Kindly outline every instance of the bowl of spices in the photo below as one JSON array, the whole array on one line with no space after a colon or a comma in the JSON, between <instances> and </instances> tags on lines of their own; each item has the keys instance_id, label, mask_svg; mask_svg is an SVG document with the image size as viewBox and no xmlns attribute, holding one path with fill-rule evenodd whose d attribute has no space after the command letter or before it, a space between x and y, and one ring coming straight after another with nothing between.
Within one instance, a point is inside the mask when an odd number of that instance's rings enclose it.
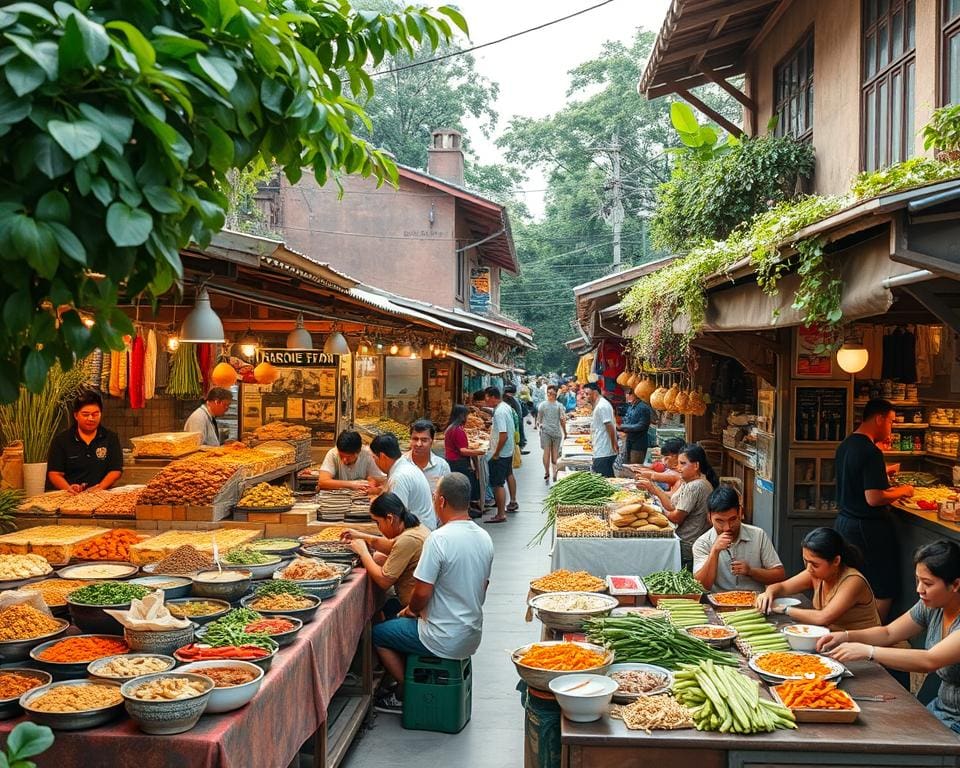
<instances>
[{"instance_id":1,"label":"bowl of spices","mask_svg":"<svg viewBox=\"0 0 960 768\"><path fill-rule=\"evenodd\" d=\"M68 620L53 617L27 604L11 605L0 613L0 661L5 663L27 659L32 648L44 642L58 637L64 634L69 626Z\"/></svg>"},{"instance_id":2,"label":"bowl of spices","mask_svg":"<svg viewBox=\"0 0 960 768\"><path fill-rule=\"evenodd\" d=\"M89 633L114 634L122 634L123 628L119 622L105 612L106 609L117 610L129 610L132 600L145 598L152 590L142 585L123 582L103 582L83 587L68 594L66 599L72 621L82 630Z\"/></svg>"},{"instance_id":3,"label":"bowl of spices","mask_svg":"<svg viewBox=\"0 0 960 768\"><path fill-rule=\"evenodd\" d=\"M142 571L147 574L162 575L190 576L200 570L207 570L215 566L213 558L209 555L188 544L177 547L168 556L155 563L143 566Z\"/></svg>"},{"instance_id":4,"label":"bowl of spices","mask_svg":"<svg viewBox=\"0 0 960 768\"><path fill-rule=\"evenodd\" d=\"M75 590L88 585L90 582L86 580L57 578L50 578L20 587L18 591L38 592L54 616L68 616L68 607L66 601L66 595Z\"/></svg>"},{"instance_id":5,"label":"bowl of spices","mask_svg":"<svg viewBox=\"0 0 960 768\"><path fill-rule=\"evenodd\" d=\"M189 619L198 625L204 625L226 614L232 608L228 601L208 598L180 598L166 600L164 604L170 613L177 618Z\"/></svg>"},{"instance_id":6,"label":"bowl of spices","mask_svg":"<svg viewBox=\"0 0 960 768\"><path fill-rule=\"evenodd\" d=\"M191 673L169 672L132 679L123 684L120 690L128 713L144 733L155 735L169 735L184 732L194 727L206 708L215 683L208 677Z\"/></svg>"},{"instance_id":7,"label":"bowl of spices","mask_svg":"<svg viewBox=\"0 0 960 768\"><path fill-rule=\"evenodd\" d=\"M31 720L58 730L81 730L103 725L121 714L123 703L119 683L108 681L76 680L54 683L48 686L28 691L21 696L20 704Z\"/></svg>"},{"instance_id":8,"label":"bowl of spices","mask_svg":"<svg viewBox=\"0 0 960 768\"><path fill-rule=\"evenodd\" d=\"M48 685L53 681L52 675L44 671L30 668L5 668L0 671L0 719L6 719L19 715L22 709L19 703L21 696L28 691L37 688Z\"/></svg>"},{"instance_id":9,"label":"bowl of spices","mask_svg":"<svg viewBox=\"0 0 960 768\"><path fill-rule=\"evenodd\" d=\"M177 663L176 659L171 656L159 654L132 653L105 657L92 662L86 667L89 675L96 678L119 681L123 681L147 675L170 671Z\"/></svg>"},{"instance_id":10,"label":"bowl of spices","mask_svg":"<svg viewBox=\"0 0 960 768\"><path fill-rule=\"evenodd\" d=\"M89 634L66 637L56 640L48 641L31 649L29 656L43 669L51 673L56 680L84 677L87 673L87 667L90 662L104 657L127 653L129 649L122 637L115 635Z\"/></svg>"}]
</instances>

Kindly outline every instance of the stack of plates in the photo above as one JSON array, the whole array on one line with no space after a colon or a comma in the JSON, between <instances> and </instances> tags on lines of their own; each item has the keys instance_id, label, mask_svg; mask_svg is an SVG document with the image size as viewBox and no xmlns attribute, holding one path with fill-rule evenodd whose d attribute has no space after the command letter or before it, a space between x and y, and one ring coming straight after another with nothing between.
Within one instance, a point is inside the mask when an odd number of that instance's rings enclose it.
<instances>
[{"instance_id":1,"label":"stack of plates","mask_svg":"<svg viewBox=\"0 0 960 768\"><path fill-rule=\"evenodd\" d=\"M368 521L372 518L369 511L370 505L370 499L365 495L361 496L354 496L349 509L346 514L346 519L356 521Z\"/></svg>"},{"instance_id":2,"label":"stack of plates","mask_svg":"<svg viewBox=\"0 0 960 768\"><path fill-rule=\"evenodd\" d=\"M317 496L319 519L330 522L334 522L343 521L346 514L350 511L352 495L347 491L321 491Z\"/></svg>"}]
</instances>

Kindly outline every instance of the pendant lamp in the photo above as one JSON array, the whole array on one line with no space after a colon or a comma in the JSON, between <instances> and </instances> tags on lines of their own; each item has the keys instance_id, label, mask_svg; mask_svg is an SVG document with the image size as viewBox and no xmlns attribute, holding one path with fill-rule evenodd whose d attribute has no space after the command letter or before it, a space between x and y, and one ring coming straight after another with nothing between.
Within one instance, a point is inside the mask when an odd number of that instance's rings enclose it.
<instances>
[{"instance_id":1,"label":"pendant lamp","mask_svg":"<svg viewBox=\"0 0 960 768\"><path fill-rule=\"evenodd\" d=\"M251 329L248 328L238 343L241 354L248 359L253 358L256 353L259 343L258 339L253 335Z\"/></svg>"},{"instance_id":2,"label":"pendant lamp","mask_svg":"<svg viewBox=\"0 0 960 768\"><path fill-rule=\"evenodd\" d=\"M296 350L313 349L313 340L311 334L305 329L302 312L297 317L296 325L295 329L288 334L286 341L286 348L290 350Z\"/></svg>"},{"instance_id":3,"label":"pendant lamp","mask_svg":"<svg viewBox=\"0 0 960 768\"><path fill-rule=\"evenodd\" d=\"M350 355L351 351L345 337L339 331L334 328L325 341L323 348L323 353L331 355Z\"/></svg>"},{"instance_id":4,"label":"pendant lamp","mask_svg":"<svg viewBox=\"0 0 960 768\"><path fill-rule=\"evenodd\" d=\"M180 330L179 338L180 342L225 344L225 336L222 322L211 306L209 295L206 288L201 287L198 291L194 307L186 317Z\"/></svg>"},{"instance_id":5,"label":"pendant lamp","mask_svg":"<svg viewBox=\"0 0 960 768\"><path fill-rule=\"evenodd\" d=\"M840 368L847 373L854 374L863 370L869 362L869 353L862 343L854 340L850 340L844 342L837 352L837 361Z\"/></svg>"}]
</instances>

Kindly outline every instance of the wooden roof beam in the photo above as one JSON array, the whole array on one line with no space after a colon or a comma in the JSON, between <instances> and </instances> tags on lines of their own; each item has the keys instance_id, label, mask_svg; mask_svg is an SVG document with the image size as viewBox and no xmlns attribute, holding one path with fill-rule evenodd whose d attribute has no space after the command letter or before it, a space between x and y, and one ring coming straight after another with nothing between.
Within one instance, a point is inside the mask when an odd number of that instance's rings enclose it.
<instances>
[{"instance_id":1,"label":"wooden roof beam","mask_svg":"<svg viewBox=\"0 0 960 768\"><path fill-rule=\"evenodd\" d=\"M716 122L721 127L729 133L735 136L740 136L743 132L742 128L738 127L700 99L688 91L682 90L677 90L677 94L683 99L698 109Z\"/></svg>"},{"instance_id":2,"label":"wooden roof beam","mask_svg":"<svg viewBox=\"0 0 960 768\"><path fill-rule=\"evenodd\" d=\"M755 101L730 83L723 77L705 66L700 69L706 78L720 87L747 109L754 113L757 109Z\"/></svg>"},{"instance_id":3,"label":"wooden roof beam","mask_svg":"<svg viewBox=\"0 0 960 768\"><path fill-rule=\"evenodd\" d=\"M703 72L687 77L671 78L652 86L646 91L641 93L647 98L651 99L677 92L681 88L687 90L711 82ZM730 77L743 74L745 70L739 62L732 64L716 64L708 61L708 68L719 77Z\"/></svg>"},{"instance_id":4,"label":"wooden roof beam","mask_svg":"<svg viewBox=\"0 0 960 768\"><path fill-rule=\"evenodd\" d=\"M717 38L730 17L729 14L720 17L715 23L712 29L708 35L708 42ZM705 47L693 59L688 68L689 74L695 74L701 70L701 64L709 49Z\"/></svg>"},{"instance_id":5,"label":"wooden roof beam","mask_svg":"<svg viewBox=\"0 0 960 768\"><path fill-rule=\"evenodd\" d=\"M715 22L718 18L748 12L764 6L770 6L776 0L741 0L737 2L723 2L709 10L681 15L678 20L684 30Z\"/></svg>"},{"instance_id":6,"label":"wooden roof beam","mask_svg":"<svg viewBox=\"0 0 960 768\"><path fill-rule=\"evenodd\" d=\"M705 42L706 53L716 49L750 40L757 34L756 29L751 28L730 33ZM690 45L664 55L659 62L661 66L666 64L678 62L700 55L699 46Z\"/></svg>"},{"instance_id":7,"label":"wooden roof beam","mask_svg":"<svg viewBox=\"0 0 960 768\"><path fill-rule=\"evenodd\" d=\"M779 4L770 12L760 29L756 34L743 54L743 58L748 58L756 51L793 3L793 0L780 0Z\"/></svg>"}]
</instances>

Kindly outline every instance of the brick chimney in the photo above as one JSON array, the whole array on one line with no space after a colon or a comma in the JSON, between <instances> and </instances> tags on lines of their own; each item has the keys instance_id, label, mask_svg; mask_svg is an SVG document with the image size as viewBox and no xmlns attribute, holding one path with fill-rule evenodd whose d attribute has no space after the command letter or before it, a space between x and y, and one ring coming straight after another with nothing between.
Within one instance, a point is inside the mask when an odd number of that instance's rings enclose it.
<instances>
[{"instance_id":1,"label":"brick chimney","mask_svg":"<svg viewBox=\"0 0 960 768\"><path fill-rule=\"evenodd\" d=\"M428 150L428 166L427 170L429 174L446 180L460 186L464 186L464 157L461 147L461 135L458 131L451 129L440 129L432 132L430 146Z\"/></svg>"}]
</instances>

